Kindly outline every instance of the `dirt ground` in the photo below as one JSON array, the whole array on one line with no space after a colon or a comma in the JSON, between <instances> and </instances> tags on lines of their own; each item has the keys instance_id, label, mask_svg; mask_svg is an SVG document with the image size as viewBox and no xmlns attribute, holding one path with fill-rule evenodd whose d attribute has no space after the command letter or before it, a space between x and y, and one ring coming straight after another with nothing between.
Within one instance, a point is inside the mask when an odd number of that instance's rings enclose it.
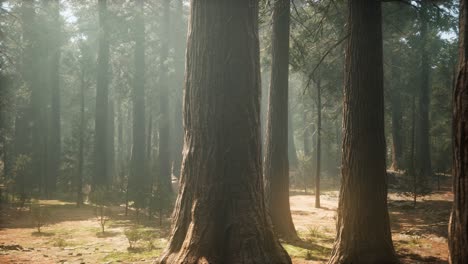
<instances>
[{"instance_id":1,"label":"dirt ground","mask_svg":"<svg viewBox=\"0 0 468 264\"><path fill-rule=\"evenodd\" d=\"M135 213L131 212L126 218L122 207L112 207L113 215L106 225L106 232L102 234L92 206L88 205L77 209L74 204L56 200L48 200L39 202L51 212L53 220L38 233L31 219L28 209L19 210L5 205L0 209L0 263L152 263L161 252L167 242L168 230L170 225L167 220L159 227L159 221L142 219L136 224ZM410 198L390 192L389 205L393 239L397 253L403 263L448 263L447 228L452 198L449 186L450 180L448 177L442 189L419 200L415 209ZM295 264L325 263L330 253L335 233L335 218L338 199L338 192L334 190L325 192L321 196L322 209L314 208L314 195L292 191L291 204L293 219L302 241L282 243L291 256ZM145 234L132 250L128 250L129 243L124 232L132 227Z\"/></svg>"}]
</instances>

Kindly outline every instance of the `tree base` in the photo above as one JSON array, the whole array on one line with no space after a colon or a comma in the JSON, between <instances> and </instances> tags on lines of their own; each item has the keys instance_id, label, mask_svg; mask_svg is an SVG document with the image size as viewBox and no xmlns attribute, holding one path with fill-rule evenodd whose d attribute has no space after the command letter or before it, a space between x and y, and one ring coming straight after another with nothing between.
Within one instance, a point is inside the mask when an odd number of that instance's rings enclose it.
<instances>
[{"instance_id":1,"label":"tree base","mask_svg":"<svg viewBox=\"0 0 468 264\"><path fill-rule=\"evenodd\" d=\"M355 249L354 252L347 250L337 250L335 248L330 259L327 264L399 264L400 262L394 253L392 249L383 249L379 250L375 249ZM391 253L387 253L390 251Z\"/></svg>"}]
</instances>

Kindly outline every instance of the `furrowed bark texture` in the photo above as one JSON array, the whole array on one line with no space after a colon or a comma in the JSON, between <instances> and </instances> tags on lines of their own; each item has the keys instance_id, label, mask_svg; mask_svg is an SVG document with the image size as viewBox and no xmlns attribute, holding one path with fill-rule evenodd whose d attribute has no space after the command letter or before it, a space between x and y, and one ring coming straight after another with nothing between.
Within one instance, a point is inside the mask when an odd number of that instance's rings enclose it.
<instances>
[{"instance_id":1,"label":"furrowed bark texture","mask_svg":"<svg viewBox=\"0 0 468 264\"><path fill-rule=\"evenodd\" d=\"M468 8L466 0L460 0L460 25L459 68L458 76L453 99L453 175L454 177L453 182L454 202L450 222L449 238L450 258L450 262L456 264L468 263L468 67L467 63L468 59L468 41L467 37L468 23Z\"/></svg>"},{"instance_id":2,"label":"furrowed bark texture","mask_svg":"<svg viewBox=\"0 0 468 264\"><path fill-rule=\"evenodd\" d=\"M272 46L272 64L267 121L266 140L265 144L266 148L265 154L264 171L265 191L267 210L269 211L274 228L277 234L287 239L294 239L298 237L293 223L290 209L289 194L289 173L288 150L288 86L289 64L289 20L290 0L278 0L274 2L273 15Z\"/></svg>"},{"instance_id":3,"label":"furrowed bark texture","mask_svg":"<svg viewBox=\"0 0 468 264\"><path fill-rule=\"evenodd\" d=\"M382 49L381 8L380 2L372 0L348 1L348 22L349 38L346 53L345 89L344 108L344 125L342 175L337 224L337 236L329 263L373 263L377 264L398 263L392 243L387 205L387 194L384 127L383 74Z\"/></svg>"},{"instance_id":4,"label":"furrowed bark texture","mask_svg":"<svg viewBox=\"0 0 468 264\"><path fill-rule=\"evenodd\" d=\"M260 82L258 28L258 0L219 0L215 1L201 0L192 0L189 28L184 99L184 124L185 132L181 178L181 185L174 215L174 225L168 246L160 259L160 263L291 263L290 258L275 237L266 213L264 202L261 156L260 127Z\"/></svg>"}]
</instances>

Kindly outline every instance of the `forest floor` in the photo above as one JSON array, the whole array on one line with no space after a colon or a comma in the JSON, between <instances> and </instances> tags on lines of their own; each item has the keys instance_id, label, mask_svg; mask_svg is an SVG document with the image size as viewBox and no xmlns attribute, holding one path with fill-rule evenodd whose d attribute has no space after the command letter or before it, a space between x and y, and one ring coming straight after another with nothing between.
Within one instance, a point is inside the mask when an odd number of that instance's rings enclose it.
<instances>
[{"instance_id":1,"label":"forest floor","mask_svg":"<svg viewBox=\"0 0 468 264\"><path fill-rule=\"evenodd\" d=\"M112 218L107 222L105 234L101 233L100 225L95 216L94 207L88 205L78 208L72 203L56 200L40 200L41 205L51 212L51 222L38 233L32 222L28 209L21 210L3 205L0 211L0 263L152 263L166 244L170 224L165 220L160 227L158 221L140 220L137 226L134 211L126 218L123 207L114 207ZM403 263L448 263L447 226L453 197L450 191L450 178L445 176L441 190L419 199L416 208L413 208L412 199L390 191L389 198L389 207L393 238L397 253ZM300 191L291 190L291 206L294 222L302 241L290 242L282 242L295 264L325 263L330 254L335 234L335 225L338 191L334 190L324 191L321 196L321 209L314 208L314 196ZM125 232L133 227L138 233L137 239L140 239L132 249L128 250L129 244Z\"/></svg>"}]
</instances>

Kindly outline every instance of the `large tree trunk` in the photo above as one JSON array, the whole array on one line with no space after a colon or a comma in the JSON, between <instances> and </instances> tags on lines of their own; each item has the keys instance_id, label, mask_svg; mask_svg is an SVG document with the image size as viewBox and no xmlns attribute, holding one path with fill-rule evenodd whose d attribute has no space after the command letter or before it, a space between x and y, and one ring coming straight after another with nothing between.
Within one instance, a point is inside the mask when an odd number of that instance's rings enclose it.
<instances>
[{"instance_id":1,"label":"large tree trunk","mask_svg":"<svg viewBox=\"0 0 468 264\"><path fill-rule=\"evenodd\" d=\"M145 48L144 44L145 38L145 28L143 16L143 0L138 0L135 15L135 72L133 92L132 96L133 102L133 144L131 164L131 172L129 184L130 193L138 208L142 208L145 200L144 194L148 192L147 187L149 182L146 182L145 167L146 152L145 147L145 91L144 87L145 83Z\"/></svg>"},{"instance_id":2,"label":"large tree trunk","mask_svg":"<svg viewBox=\"0 0 468 264\"><path fill-rule=\"evenodd\" d=\"M337 235L329 263L398 263L392 243L387 203L386 162L385 138L384 133L384 107L382 45L382 31L381 2L372 0L348 1L348 22L349 38L346 53L346 64L345 79L343 156L342 165L342 179L339 202L337 225Z\"/></svg>"},{"instance_id":3,"label":"large tree trunk","mask_svg":"<svg viewBox=\"0 0 468 264\"><path fill-rule=\"evenodd\" d=\"M108 149L107 144L108 146L108 107L109 61L108 23L107 20L107 0L99 0L98 3L99 23L98 48L98 54L96 98L95 119L95 147L93 188L100 186L106 186L109 180L107 171L108 163Z\"/></svg>"},{"instance_id":4,"label":"large tree trunk","mask_svg":"<svg viewBox=\"0 0 468 264\"><path fill-rule=\"evenodd\" d=\"M460 22L459 71L453 99L453 172L454 179L453 181L454 201L450 222L449 243L450 253L450 261L455 264L468 263L468 64L468 36L467 32L468 28L468 6L465 0L460 0Z\"/></svg>"},{"instance_id":5,"label":"large tree trunk","mask_svg":"<svg viewBox=\"0 0 468 264\"><path fill-rule=\"evenodd\" d=\"M429 120L430 90L430 83L429 79L430 73L430 58L428 48L428 36L429 32L428 27L428 10L427 3L422 3L420 19L421 21L421 59L421 69L420 84L418 94L418 119L416 127L417 129L416 134L415 165L416 173L419 179L417 184L426 184L430 176L432 176L432 170L430 150L429 129L430 129Z\"/></svg>"},{"instance_id":6,"label":"large tree trunk","mask_svg":"<svg viewBox=\"0 0 468 264\"><path fill-rule=\"evenodd\" d=\"M177 202L174 217L174 225L168 246L160 259L161 263L291 263L290 258L275 237L265 209L262 176L260 130L260 87L258 25L258 2L250 0L228 0L208 1L192 0L187 54L184 105L184 119L185 135L180 193Z\"/></svg>"},{"instance_id":7,"label":"large tree trunk","mask_svg":"<svg viewBox=\"0 0 468 264\"><path fill-rule=\"evenodd\" d=\"M168 69L166 61L169 53L168 41L169 29L170 1L163 1L163 12L161 24L163 28L162 33L160 62L161 60L160 69L161 79L160 83L159 104L160 108L159 131L159 147L158 160L159 166L158 185L161 191L163 189L165 193L172 193L171 184L171 172L169 140L170 140L169 129L170 126L169 121L169 107L168 102L169 98L168 91Z\"/></svg>"},{"instance_id":8,"label":"large tree trunk","mask_svg":"<svg viewBox=\"0 0 468 264\"><path fill-rule=\"evenodd\" d=\"M297 234L292 219L289 200L289 174L288 151L288 87L289 65L289 40L290 0L276 0L274 4L273 11L272 46L272 67L269 94L269 98L265 144L266 146L264 168L264 173L266 205L271 217L274 228L277 234L287 239L293 239L297 238Z\"/></svg>"}]
</instances>

